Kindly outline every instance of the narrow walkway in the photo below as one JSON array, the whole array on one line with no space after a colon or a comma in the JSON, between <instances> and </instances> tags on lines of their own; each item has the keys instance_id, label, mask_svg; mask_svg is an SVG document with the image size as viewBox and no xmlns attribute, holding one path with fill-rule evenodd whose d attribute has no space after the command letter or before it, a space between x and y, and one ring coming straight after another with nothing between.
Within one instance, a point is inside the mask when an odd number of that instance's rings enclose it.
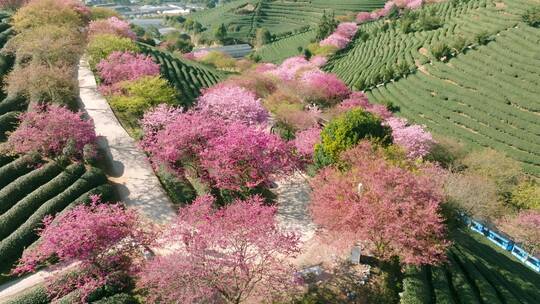
<instances>
[{"instance_id":1,"label":"narrow walkway","mask_svg":"<svg viewBox=\"0 0 540 304\"><path fill-rule=\"evenodd\" d=\"M311 219L308 208L310 200L310 194L311 190L305 177L300 173L295 173L295 174L277 182L278 187L274 191L277 196L278 208L277 219L281 226L286 229L298 233L303 243L313 237L315 233L315 226Z\"/></svg>"},{"instance_id":2,"label":"narrow walkway","mask_svg":"<svg viewBox=\"0 0 540 304\"><path fill-rule=\"evenodd\" d=\"M99 94L94 76L85 60L81 60L78 72L81 108L86 111L94 121L96 132L100 137L98 143L101 150L105 152L109 179L115 186L122 201L129 207L137 208L140 212L154 222L163 223L170 221L175 215L174 207L161 185L144 153L138 148L136 142L131 138L118 121L105 98Z\"/></svg>"}]
</instances>

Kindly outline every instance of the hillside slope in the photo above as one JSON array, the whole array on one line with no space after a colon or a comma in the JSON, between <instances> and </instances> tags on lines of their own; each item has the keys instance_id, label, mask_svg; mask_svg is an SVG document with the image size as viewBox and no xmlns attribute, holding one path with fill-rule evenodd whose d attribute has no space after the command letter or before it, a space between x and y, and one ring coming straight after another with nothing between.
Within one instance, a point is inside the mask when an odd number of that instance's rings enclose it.
<instances>
[{"instance_id":1,"label":"hillside slope","mask_svg":"<svg viewBox=\"0 0 540 304\"><path fill-rule=\"evenodd\" d=\"M474 0L466 2L449 2L434 5L423 9L436 9L437 14L446 22L440 29L405 34L396 29L370 36L366 42L357 39L351 48L331 59L325 69L335 73L353 87L364 87L372 101L379 103L390 102L400 106L402 115L414 122L424 124L435 133L459 138L473 146L490 147L503 152L522 163L528 173L540 175L540 79L540 29L531 27L521 21L521 14L535 1L507 0L498 3L482 0ZM446 62L435 60L425 52L438 42L450 43L460 35L477 35L484 33L491 41L485 45L476 45ZM395 73L395 68L399 62L407 62L409 71L406 76ZM360 27L367 32L383 25L383 20ZM393 77L387 76L393 68Z\"/></svg>"},{"instance_id":2,"label":"hillside slope","mask_svg":"<svg viewBox=\"0 0 540 304\"><path fill-rule=\"evenodd\" d=\"M292 32L306 26L313 26L317 25L324 12L331 13L338 15L345 14L349 12L370 11L380 7L385 3L381 0L322 0L300 1L246 0L237 0L212 9L200 11L190 15L190 17L199 22L208 29L208 33L211 34L212 29L223 22L228 29L230 37L246 40L250 37L254 36L256 29L262 27L266 28L273 34L278 34L286 32Z\"/></svg>"}]
</instances>

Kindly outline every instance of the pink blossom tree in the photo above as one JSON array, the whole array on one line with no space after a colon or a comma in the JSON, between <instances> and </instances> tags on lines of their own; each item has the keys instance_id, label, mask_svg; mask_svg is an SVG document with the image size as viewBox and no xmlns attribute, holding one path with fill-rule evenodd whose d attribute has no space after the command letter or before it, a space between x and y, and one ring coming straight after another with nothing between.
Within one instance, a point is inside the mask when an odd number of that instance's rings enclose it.
<instances>
[{"instance_id":1,"label":"pink blossom tree","mask_svg":"<svg viewBox=\"0 0 540 304\"><path fill-rule=\"evenodd\" d=\"M160 68L159 64L155 63L150 56L128 52L118 52L118 51L110 54L106 59L101 61L97 66L98 73L103 82L100 86L100 90L105 93L111 93L116 91L119 89L119 85L122 81L135 80L145 76L155 76L160 74Z\"/></svg>"},{"instance_id":2,"label":"pink blossom tree","mask_svg":"<svg viewBox=\"0 0 540 304\"><path fill-rule=\"evenodd\" d=\"M294 142L296 149L304 158L311 159L313 155L316 144L320 143L321 139L321 131L320 127L313 127L297 133Z\"/></svg>"},{"instance_id":3,"label":"pink blossom tree","mask_svg":"<svg viewBox=\"0 0 540 304\"><path fill-rule=\"evenodd\" d=\"M20 126L9 136L7 145L13 152L22 154L36 152L45 157L56 157L61 155L63 151L68 145L73 144L74 151L72 156L77 157L82 157L83 147L88 144L94 144L96 140L96 136L92 120L84 120L81 112L75 113L63 107L56 105L49 105L45 106L39 106L20 116Z\"/></svg>"},{"instance_id":4,"label":"pink blossom tree","mask_svg":"<svg viewBox=\"0 0 540 304\"><path fill-rule=\"evenodd\" d=\"M500 229L510 235L515 241L532 255L536 255L540 253L540 210L524 210L513 216L508 216L499 221L498 225Z\"/></svg>"},{"instance_id":5,"label":"pink blossom tree","mask_svg":"<svg viewBox=\"0 0 540 304\"><path fill-rule=\"evenodd\" d=\"M326 64L328 60L327 58L323 56L318 55L310 58L310 63L311 63L317 67L321 67L325 65Z\"/></svg>"},{"instance_id":6,"label":"pink blossom tree","mask_svg":"<svg viewBox=\"0 0 540 304\"><path fill-rule=\"evenodd\" d=\"M425 170L415 173L388 163L385 159L383 153L368 142L361 142L358 146L346 152L341 159L348 165L345 171L331 166L324 169L312 180L312 196L311 209L314 221L342 246L347 247L362 241L373 247L374 254L384 261L396 256L405 264L436 264L444 259L448 242L444 240L445 230L440 210L443 197L441 193L442 184Z\"/></svg>"},{"instance_id":7,"label":"pink blossom tree","mask_svg":"<svg viewBox=\"0 0 540 304\"><path fill-rule=\"evenodd\" d=\"M88 36L91 38L97 35L104 34L110 34L134 40L136 39L136 34L132 31L128 22L113 16L108 19L104 20L99 20L91 21L88 27Z\"/></svg>"},{"instance_id":8,"label":"pink blossom tree","mask_svg":"<svg viewBox=\"0 0 540 304\"><path fill-rule=\"evenodd\" d=\"M257 98L255 94L239 86L232 84L227 84L223 85L217 85L203 91L201 96L198 99L197 110L206 114L220 117L224 120L230 122L241 122L250 125L262 125L266 123L269 115L265 108L261 105L261 100Z\"/></svg>"},{"instance_id":9,"label":"pink blossom tree","mask_svg":"<svg viewBox=\"0 0 540 304\"><path fill-rule=\"evenodd\" d=\"M371 15L369 12L359 12L356 17L356 22L360 24L364 23L368 21L372 20Z\"/></svg>"},{"instance_id":10,"label":"pink blossom tree","mask_svg":"<svg viewBox=\"0 0 540 304\"><path fill-rule=\"evenodd\" d=\"M127 210L119 204L101 204L100 196L92 196L90 205L80 205L55 217L46 217L43 222L44 226L40 233L40 240L37 245L26 250L18 265L13 272L17 274L33 271L52 257L56 257L60 262L67 264L77 262L77 276L56 275L45 285L51 298L57 299L77 289L80 293L80 302L84 304L87 296L93 291L106 284L116 285L124 283L118 281L120 273L127 273L131 269L132 258L141 256L141 249L149 243L149 234L142 228L137 214L131 210Z\"/></svg>"},{"instance_id":11,"label":"pink blossom tree","mask_svg":"<svg viewBox=\"0 0 540 304\"><path fill-rule=\"evenodd\" d=\"M280 175L289 173L297 167L297 160L293 154L291 147L276 135L267 133L261 130L238 123L228 125L222 136L215 137L208 142L208 148L201 153L201 162L208 174L211 184L218 188L239 191L245 193L251 189L261 185L267 186L275 175Z\"/></svg>"},{"instance_id":12,"label":"pink blossom tree","mask_svg":"<svg viewBox=\"0 0 540 304\"><path fill-rule=\"evenodd\" d=\"M394 143L404 148L407 153L407 156L412 159L421 158L428 154L435 143L430 132L426 131L421 125L408 125L406 120L402 118L393 117L386 119L386 123L392 128L392 135Z\"/></svg>"},{"instance_id":13,"label":"pink blossom tree","mask_svg":"<svg viewBox=\"0 0 540 304\"><path fill-rule=\"evenodd\" d=\"M30 1L28 0L1 0L0 3L0 9L12 11L15 11Z\"/></svg>"},{"instance_id":14,"label":"pink blossom tree","mask_svg":"<svg viewBox=\"0 0 540 304\"><path fill-rule=\"evenodd\" d=\"M145 113L140 121L140 125L143 131L144 136L140 143L143 149L149 149L155 145L157 133L162 130L168 125L176 120L179 116L183 114L183 109L166 104L161 104L150 110Z\"/></svg>"},{"instance_id":15,"label":"pink blossom tree","mask_svg":"<svg viewBox=\"0 0 540 304\"><path fill-rule=\"evenodd\" d=\"M343 49L344 48L350 43L350 39L336 33L334 33L329 36L320 42L321 47L322 46L333 46L339 49Z\"/></svg>"},{"instance_id":16,"label":"pink blossom tree","mask_svg":"<svg viewBox=\"0 0 540 304\"><path fill-rule=\"evenodd\" d=\"M152 303L243 303L249 300L260 301L276 301L288 299L296 287L294 277L295 269L289 262L299 253L299 239L295 234L282 231L275 220L276 207L264 205L263 198L256 196L250 197L244 201L238 200L226 207L217 210L212 208L213 198L209 196L204 196L197 199L192 205L180 209L178 218L172 227L166 232L165 239L170 248L175 248L173 252L155 258L147 264L140 273L139 286L147 291L147 302Z\"/></svg>"},{"instance_id":17,"label":"pink blossom tree","mask_svg":"<svg viewBox=\"0 0 540 304\"><path fill-rule=\"evenodd\" d=\"M311 63L302 56L296 56L287 59L280 65L278 67L267 72L279 78L284 81L291 81L297 78L298 74L303 71L314 69L317 67L312 63Z\"/></svg>"},{"instance_id":18,"label":"pink blossom tree","mask_svg":"<svg viewBox=\"0 0 540 304\"><path fill-rule=\"evenodd\" d=\"M350 93L349 89L343 81L338 78L335 74L326 73L319 70L311 70L303 73L301 80L301 87L300 89L303 93L305 98L312 102L318 102L320 101L324 104L332 105L347 97Z\"/></svg>"},{"instance_id":19,"label":"pink blossom tree","mask_svg":"<svg viewBox=\"0 0 540 304\"><path fill-rule=\"evenodd\" d=\"M380 117L385 120L393 116L392 112L389 111L386 106L378 104L371 104L368 99L366 95L362 92L353 92L349 97L341 102L338 107L339 111L345 111L359 107L366 111L376 115Z\"/></svg>"},{"instance_id":20,"label":"pink blossom tree","mask_svg":"<svg viewBox=\"0 0 540 304\"><path fill-rule=\"evenodd\" d=\"M357 23L353 22L343 22L338 25L334 33L335 33L349 39L352 39L355 35L358 29Z\"/></svg>"}]
</instances>

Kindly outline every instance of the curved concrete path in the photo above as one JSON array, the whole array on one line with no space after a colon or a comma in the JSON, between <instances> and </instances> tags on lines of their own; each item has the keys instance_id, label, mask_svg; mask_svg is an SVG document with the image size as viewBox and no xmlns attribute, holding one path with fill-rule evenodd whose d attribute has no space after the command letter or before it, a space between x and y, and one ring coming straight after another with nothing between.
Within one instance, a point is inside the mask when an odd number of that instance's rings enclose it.
<instances>
[{"instance_id":1,"label":"curved concrete path","mask_svg":"<svg viewBox=\"0 0 540 304\"><path fill-rule=\"evenodd\" d=\"M310 195L311 189L305 176L301 173L298 172L293 175L277 181L278 187L273 191L277 196L278 209L277 214L277 219L281 227L299 234L301 241L304 242L310 239L314 236L316 228L310 216L308 207L310 200Z\"/></svg>"},{"instance_id":2,"label":"curved concrete path","mask_svg":"<svg viewBox=\"0 0 540 304\"><path fill-rule=\"evenodd\" d=\"M100 136L98 143L101 150L105 152L109 179L115 186L121 200L129 207L135 208L151 220L158 223L164 223L170 221L175 215L175 210L169 198L155 174L145 154L140 150L135 141L129 135L121 125L114 114L105 98L98 92L94 76L85 60L80 61L78 75L81 107L94 121L96 133Z\"/></svg>"}]
</instances>

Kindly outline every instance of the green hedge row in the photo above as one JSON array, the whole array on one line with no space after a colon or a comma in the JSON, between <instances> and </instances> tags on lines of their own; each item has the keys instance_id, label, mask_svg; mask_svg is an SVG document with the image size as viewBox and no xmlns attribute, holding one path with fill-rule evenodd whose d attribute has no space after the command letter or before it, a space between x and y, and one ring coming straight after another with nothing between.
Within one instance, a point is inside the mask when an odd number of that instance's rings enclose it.
<instances>
[{"instance_id":1,"label":"green hedge row","mask_svg":"<svg viewBox=\"0 0 540 304\"><path fill-rule=\"evenodd\" d=\"M91 302L93 304L135 304L139 303L134 297L128 294L124 293L120 293L112 296L106 297L101 299L97 301Z\"/></svg>"},{"instance_id":2,"label":"green hedge row","mask_svg":"<svg viewBox=\"0 0 540 304\"><path fill-rule=\"evenodd\" d=\"M37 209L45 202L54 197L74 183L85 171L84 165L80 163L68 166L62 173L55 177L49 182L36 189L17 203L9 210L0 216L0 240L6 237L15 230Z\"/></svg>"},{"instance_id":3,"label":"green hedge row","mask_svg":"<svg viewBox=\"0 0 540 304\"><path fill-rule=\"evenodd\" d=\"M6 165L12 162L16 159L16 157L12 155L0 154L0 169L5 165Z\"/></svg>"},{"instance_id":4,"label":"green hedge row","mask_svg":"<svg viewBox=\"0 0 540 304\"><path fill-rule=\"evenodd\" d=\"M18 123L19 119L18 118L21 112L17 111L13 111L0 115L0 141L3 141L7 139L7 132L13 131L16 127Z\"/></svg>"},{"instance_id":5,"label":"green hedge row","mask_svg":"<svg viewBox=\"0 0 540 304\"><path fill-rule=\"evenodd\" d=\"M92 168L72 185L57 196L49 200L39 207L26 222L6 238L0 242L0 259L3 263L10 264L16 261L22 253L25 247L29 246L37 237L35 230L41 226L43 218L48 215L53 215L61 211L76 200L83 194L97 186L103 184L107 181L106 177L102 171L96 168Z\"/></svg>"},{"instance_id":6,"label":"green hedge row","mask_svg":"<svg viewBox=\"0 0 540 304\"><path fill-rule=\"evenodd\" d=\"M9 112L16 111L21 111L25 110L28 104L25 98L21 96L17 95L12 95L5 98L1 101L0 102L0 115L2 115Z\"/></svg>"},{"instance_id":7,"label":"green hedge row","mask_svg":"<svg viewBox=\"0 0 540 304\"><path fill-rule=\"evenodd\" d=\"M39 161L39 156L35 155L30 155L21 157L14 161L1 167L0 170L0 189L1 189L12 182L19 177L32 171L35 170L35 166Z\"/></svg>"},{"instance_id":8,"label":"green hedge row","mask_svg":"<svg viewBox=\"0 0 540 304\"><path fill-rule=\"evenodd\" d=\"M431 303L430 288L429 284L427 282L427 272L425 267L420 268L412 266L408 266L405 272L405 277L403 281L403 291L400 302L402 304L427 304Z\"/></svg>"},{"instance_id":9,"label":"green hedge row","mask_svg":"<svg viewBox=\"0 0 540 304\"><path fill-rule=\"evenodd\" d=\"M50 303L44 286L40 285L35 287L12 299L4 304L46 304Z\"/></svg>"},{"instance_id":10,"label":"green hedge row","mask_svg":"<svg viewBox=\"0 0 540 304\"><path fill-rule=\"evenodd\" d=\"M20 200L42 185L48 182L62 172L63 167L54 162L49 162L42 167L20 177L0 190L0 214L2 214L12 207Z\"/></svg>"}]
</instances>

